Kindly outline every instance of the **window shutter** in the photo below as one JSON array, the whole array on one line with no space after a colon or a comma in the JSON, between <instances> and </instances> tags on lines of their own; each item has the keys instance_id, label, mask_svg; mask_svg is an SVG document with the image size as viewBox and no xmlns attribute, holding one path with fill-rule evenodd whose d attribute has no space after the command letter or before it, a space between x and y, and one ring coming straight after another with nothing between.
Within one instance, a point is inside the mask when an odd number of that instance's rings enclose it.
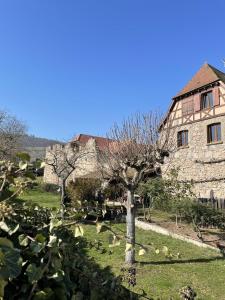
<instances>
[{"instance_id":1,"label":"window shutter","mask_svg":"<svg viewBox=\"0 0 225 300\"><path fill-rule=\"evenodd\" d=\"M199 94L195 94L194 97L194 110L195 112L200 111L200 103L201 95Z\"/></svg>"},{"instance_id":2,"label":"window shutter","mask_svg":"<svg viewBox=\"0 0 225 300\"><path fill-rule=\"evenodd\" d=\"M220 92L219 94L220 91L218 86L213 89L213 94L214 106L216 106L220 105Z\"/></svg>"}]
</instances>

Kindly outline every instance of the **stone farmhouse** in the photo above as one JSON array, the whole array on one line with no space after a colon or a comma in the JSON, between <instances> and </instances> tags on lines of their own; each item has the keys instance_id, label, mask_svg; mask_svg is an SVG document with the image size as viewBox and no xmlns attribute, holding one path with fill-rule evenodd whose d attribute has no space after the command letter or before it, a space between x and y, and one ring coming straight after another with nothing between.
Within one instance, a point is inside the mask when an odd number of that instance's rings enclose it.
<instances>
[{"instance_id":1,"label":"stone farmhouse","mask_svg":"<svg viewBox=\"0 0 225 300\"><path fill-rule=\"evenodd\" d=\"M188 182L193 180L194 186L194 192L198 198L225 198L225 74L212 66L206 63L199 70L177 95L173 97L171 105L164 121L166 125L170 124L173 141L175 148L172 154L163 167L163 176L172 168L180 168L178 180Z\"/></svg>"},{"instance_id":2,"label":"stone farmhouse","mask_svg":"<svg viewBox=\"0 0 225 300\"><path fill-rule=\"evenodd\" d=\"M106 138L88 135L83 134L79 134L71 141L65 145L57 144L46 148L46 160L51 159L52 151L57 150L63 149L69 154L73 147L76 147L77 151L81 152L86 153L79 161L78 165L76 169L70 176L67 181L67 182L71 181L75 181L75 178L99 178L101 175L99 171L99 167L98 163L100 154L107 146L109 140ZM52 167L46 164L44 172L44 182L49 183L58 184L60 180L54 172Z\"/></svg>"}]
</instances>

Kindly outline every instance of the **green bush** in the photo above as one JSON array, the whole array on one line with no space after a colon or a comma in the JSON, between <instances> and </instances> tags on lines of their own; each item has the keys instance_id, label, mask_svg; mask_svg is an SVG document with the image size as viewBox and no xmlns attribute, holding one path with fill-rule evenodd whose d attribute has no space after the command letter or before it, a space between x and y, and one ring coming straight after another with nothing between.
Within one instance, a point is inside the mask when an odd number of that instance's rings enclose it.
<instances>
[{"instance_id":1,"label":"green bush","mask_svg":"<svg viewBox=\"0 0 225 300\"><path fill-rule=\"evenodd\" d=\"M41 185L42 190L46 192L55 193L55 194L58 193L59 187L58 185L50 183L45 183Z\"/></svg>"},{"instance_id":2,"label":"green bush","mask_svg":"<svg viewBox=\"0 0 225 300\"><path fill-rule=\"evenodd\" d=\"M109 199L110 200L115 200L123 196L125 192L124 186L122 184L116 183L112 183L108 185L104 190L104 197Z\"/></svg>"},{"instance_id":3,"label":"green bush","mask_svg":"<svg viewBox=\"0 0 225 300\"><path fill-rule=\"evenodd\" d=\"M196 224L198 226L209 227L211 226L216 227L223 230L225 229L225 216L223 212L205 204L203 204L197 201L195 201L188 204L184 207L183 208L183 217L185 220L187 222Z\"/></svg>"},{"instance_id":4,"label":"green bush","mask_svg":"<svg viewBox=\"0 0 225 300\"><path fill-rule=\"evenodd\" d=\"M70 200L72 208L73 207L78 207L82 206L83 202L90 202L94 200L98 200L98 199L97 195L100 190L101 186L101 181L98 179L78 178L77 178L75 182L70 182L67 187L67 194Z\"/></svg>"},{"instance_id":5,"label":"green bush","mask_svg":"<svg viewBox=\"0 0 225 300\"><path fill-rule=\"evenodd\" d=\"M0 227L0 297L6 300L27 299L39 300L38 299L46 300L93 299L129 299L131 293L122 286L120 278L115 278L109 269L101 270L97 264L86 256L85 248L90 247L85 239L79 236L76 232L82 233L81 226L76 227L80 230L75 231L75 237L72 230L70 230L49 210L35 206L31 206L23 204L14 204L10 205L1 203L0 207L0 211L2 211Z\"/></svg>"},{"instance_id":6,"label":"green bush","mask_svg":"<svg viewBox=\"0 0 225 300\"><path fill-rule=\"evenodd\" d=\"M157 209L169 211L167 210L171 208L171 198L169 193L167 192L166 188L166 184L165 180L160 177L156 177L156 178L149 179L148 181L140 184L137 190L137 192L144 200L145 198L145 206Z\"/></svg>"}]
</instances>

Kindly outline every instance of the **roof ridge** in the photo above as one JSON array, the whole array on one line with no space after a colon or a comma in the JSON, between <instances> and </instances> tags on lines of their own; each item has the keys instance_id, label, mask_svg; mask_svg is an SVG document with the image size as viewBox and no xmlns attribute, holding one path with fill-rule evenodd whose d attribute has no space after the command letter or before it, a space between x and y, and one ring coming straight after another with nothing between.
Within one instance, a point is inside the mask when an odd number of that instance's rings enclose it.
<instances>
[{"instance_id":1,"label":"roof ridge","mask_svg":"<svg viewBox=\"0 0 225 300\"><path fill-rule=\"evenodd\" d=\"M213 66L209 64L208 65L216 75L220 81L220 76L225 76L225 73L221 71ZM219 76L218 74L219 72Z\"/></svg>"},{"instance_id":2,"label":"roof ridge","mask_svg":"<svg viewBox=\"0 0 225 300\"><path fill-rule=\"evenodd\" d=\"M219 70L207 63L204 63L201 67L192 77L187 83L179 92L174 98L176 98L182 95L184 95L190 92L200 88L206 86L211 83L215 82L219 80L223 81L225 84L225 73Z\"/></svg>"}]
</instances>

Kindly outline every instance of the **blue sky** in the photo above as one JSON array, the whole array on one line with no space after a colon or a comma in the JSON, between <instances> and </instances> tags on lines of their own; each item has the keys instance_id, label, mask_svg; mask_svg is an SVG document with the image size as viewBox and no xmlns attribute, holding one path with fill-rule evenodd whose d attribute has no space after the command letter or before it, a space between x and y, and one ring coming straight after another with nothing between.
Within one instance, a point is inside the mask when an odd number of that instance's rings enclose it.
<instances>
[{"instance_id":1,"label":"blue sky","mask_svg":"<svg viewBox=\"0 0 225 300\"><path fill-rule=\"evenodd\" d=\"M96 135L104 135L115 121L119 122L124 118L135 112L146 112L152 109L167 110L171 97L175 95L200 67L206 61L225 72L221 59L225 57L225 41L224 34L225 0L190 0L186 1L176 0L40 0L0 0L0 108L5 109L27 123L29 132L38 136L65 140L70 139L75 133L88 133Z\"/></svg>"}]
</instances>

